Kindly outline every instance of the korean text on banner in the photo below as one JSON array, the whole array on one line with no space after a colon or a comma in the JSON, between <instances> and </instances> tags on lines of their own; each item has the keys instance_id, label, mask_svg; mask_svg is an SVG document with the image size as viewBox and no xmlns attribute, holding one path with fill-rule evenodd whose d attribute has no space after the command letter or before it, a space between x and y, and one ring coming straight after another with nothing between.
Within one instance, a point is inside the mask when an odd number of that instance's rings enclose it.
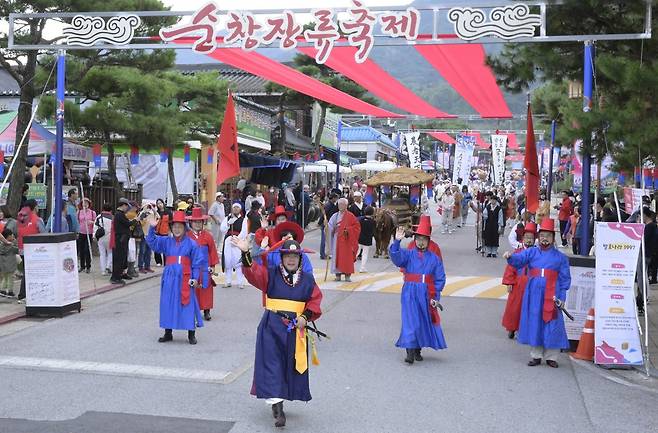
<instances>
[{"instance_id":1,"label":"korean text on banner","mask_svg":"<svg viewBox=\"0 0 658 433\"><path fill-rule=\"evenodd\" d=\"M642 205L642 195L649 195L648 191L640 188L634 188L626 187L623 189L624 197L625 212L632 215L635 211L639 210Z\"/></svg>"},{"instance_id":2,"label":"korean text on banner","mask_svg":"<svg viewBox=\"0 0 658 433\"><path fill-rule=\"evenodd\" d=\"M642 364L642 352L638 330L634 290L635 277L644 229L644 224L618 223L596 223L596 243L595 346L595 363L609 365L635 365Z\"/></svg>"},{"instance_id":3,"label":"korean text on banner","mask_svg":"<svg viewBox=\"0 0 658 433\"><path fill-rule=\"evenodd\" d=\"M506 148L507 146L507 135L491 135L492 149L492 158L494 173L494 185L503 185L504 181Z\"/></svg>"},{"instance_id":4,"label":"korean text on banner","mask_svg":"<svg viewBox=\"0 0 658 433\"><path fill-rule=\"evenodd\" d=\"M472 157L476 142L475 136L463 135L457 135L456 139L453 172L453 183L457 184L461 178L463 183L469 180L472 163Z\"/></svg>"},{"instance_id":5,"label":"korean text on banner","mask_svg":"<svg viewBox=\"0 0 658 433\"><path fill-rule=\"evenodd\" d=\"M571 257L570 262L571 286L568 291L566 301L566 309L573 315L575 320L565 320L565 326L569 340L579 340L583 330L587 317L590 308L594 308L595 296L595 277L594 260L591 261L591 267L583 266L583 263L577 263L583 259L579 257Z\"/></svg>"},{"instance_id":6,"label":"korean text on banner","mask_svg":"<svg viewBox=\"0 0 658 433\"><path fill-rule=\"evenodd\" d=\"M410 168L421 169L421 165L420 144L419 142L420 134L419 132L404 133L404 137L410 165Z\"/></svg>"}]
</instances>

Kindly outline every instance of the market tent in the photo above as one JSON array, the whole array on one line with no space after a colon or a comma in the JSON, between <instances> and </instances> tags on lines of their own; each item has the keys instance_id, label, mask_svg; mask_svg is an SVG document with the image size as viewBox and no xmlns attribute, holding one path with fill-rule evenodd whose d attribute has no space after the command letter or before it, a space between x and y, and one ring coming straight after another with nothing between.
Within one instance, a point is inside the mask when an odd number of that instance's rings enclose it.
<instances>
[{"instance_id":1,"label":"market tent","mask_svg":"<svg viewBox=\"0 0 658 433\"><path fill-rule=\"evenodd\" d=\"M336 164L330 161L326 160L321 160L316 162L316 164L321 165L326 167L328 173L335 173L336 171ZM341 174L342 173L351 173L352 169L348 167L340 166L339 170Z\"/></svg>"},{"instance_id":2,"label":"market tent","mask_svg":"<svg viewBox=\"0 0 658 433\"><path fill-rule=\"evenodd\" d=\"M390 161L375 161L371 160L364 163L358 164L351 167L353 171L368 171L377 172L388 171L396 168L398 166L394 162Z\"/></svg>"},{"instance_id":3,"label":"market tent","mask_svg":"<svg viewBox=\"0 0 658 433\"><path fill-rule=\"evenodd\" d=\"M426 173L422 170L405 167L399 167L390 171L378 173L365 181L368 186L393 185L407 185L407 186L423 184L430 182L434 179L434 175Z\"/></svg>"},{"instance_id":4,"label":"market tent","mask_svg":"<svg viewBox=\"0 0 658 433\"><path fill-rule=\"evenodd\" d=\"M50 154L53 148L55 141L55 134L49 131L37 122L33 122L30 131L28 150L28 155L32 156L39 155ZM5 156L10 156L14 154L16 136L17 118L17 112L9 112L1 115L0 122L0 126L5 126L0 133L0 150L4 151ZM64 160L88 161L93 161L93 153L91 148L76 144L66 140L64 142ZM9 122L3 124L2 119Z\"/></svg>"}]
</instances>

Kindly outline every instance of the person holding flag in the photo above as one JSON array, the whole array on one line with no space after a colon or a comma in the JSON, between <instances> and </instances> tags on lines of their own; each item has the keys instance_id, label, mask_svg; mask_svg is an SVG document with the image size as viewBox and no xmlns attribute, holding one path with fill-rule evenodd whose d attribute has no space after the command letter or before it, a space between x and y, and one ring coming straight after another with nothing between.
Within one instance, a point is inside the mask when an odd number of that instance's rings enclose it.
<instances>
[{"instance_id":1,"label":"person holding flag","mask_svg":"<svg viewBox=\"0 0 658 433\"><path fill-rule=\"evenodd\" d=\"M568 258L555 247L555 221L545 217L540 225L538 234L539 242L539 248L529 248L515 254L509 251L505 252L504 257L510 265L518 269L528 267L528 281L522 301L521 314L517 339L519 343L531 346L529 366L538 366L544 358L547 365L553 368L558 368L557 358L560 350L569 348L563 315L557 307L556 301L564 302L571 283L570 271Z\"/></svg>"},{"instance_id":2,"label":"person holding flag","mask_svg":"<svg viewBox=\"0 0 658 433\"><path fill-rule=\"evenodd\" d=\"M502 280L502 284L507 286L508 296L502 320L502 325L508 332L508 337L513 340L516 331L518 331L523 297L528 279L528 268L517 269L510 265L507 265ZM521 237L522 242L519 247L515 249L514 254L535 246L536 234L537 226L532 222L527 222L523 228Z\"/></svg>"}]
</instances>

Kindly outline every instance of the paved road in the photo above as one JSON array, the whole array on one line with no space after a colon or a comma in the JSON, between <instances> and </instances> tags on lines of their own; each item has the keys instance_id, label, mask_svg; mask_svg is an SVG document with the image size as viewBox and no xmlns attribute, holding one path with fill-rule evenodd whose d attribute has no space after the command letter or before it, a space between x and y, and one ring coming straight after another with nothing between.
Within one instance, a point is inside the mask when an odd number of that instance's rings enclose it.
<instances>
[{"instance_id":1,"label":"paved road","mask_svg":"<svg viewBox=\"0 0 658 433\"><path fill-rule=\"evenodd\" d=\"M355 276L355 283L323 283L325 314L319 324L333 339L319 343L321 366L311 368L311 390L314 398L309 404L287 403L288 432L527 432L655 432L658 425L658 387L649 379L640 387L560 355L560 368L527 367L528 349L507 339L499 324L504 303L495 292L504 261L476 256L471 227L449 236L437 236L444 252L451 294L442 301L446 310L442 317L448 350L426 353L425 362L405 365L402 351L393 347L399 331L399 297L395 292L395 269L386 259L371 260L372 273ZM180 331L172 344L158 344L157 316L159 285L152 280L87 299L82 313L44 321L15 321L0 328L0 432L232 432L268 432L274 430L269 406L249 396L256 326L261 313L259 292L252 288L217 289L215 318L198 331L199 345L190 346ZM308 233L308 247L318 248L318 231ZM315 259L319 280L323 279L322 263Z\"/></svg>"}]
</instances>

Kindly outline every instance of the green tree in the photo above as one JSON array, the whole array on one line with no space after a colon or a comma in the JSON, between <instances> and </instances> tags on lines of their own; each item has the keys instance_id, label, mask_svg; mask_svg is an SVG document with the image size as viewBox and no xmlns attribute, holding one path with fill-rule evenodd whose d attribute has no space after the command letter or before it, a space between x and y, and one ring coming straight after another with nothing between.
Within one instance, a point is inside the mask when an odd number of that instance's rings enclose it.
<instances>
[{"instance_id":1,"label":"green tree","mask_svg":"<svg viewBox=\"0 0 658 433\"><path fill-rule=\"evenodd\" d=\"M658 83L656 79L658 46L653 38L649 40L596 41L596 87L592 112L583 113L581 100L568 100L567 95L567 81L582 81L583 69L583 44L578 42L562 43L508 44L499 55L487 59L497 75L499 83L509 90L518 92L528 89L530 85L541 80L547 83L534 93L535 112L548 114L549 119L559 119L558 140L564 145L583 139L583 152L591 153L599 161L607 154L611 154L619 168L628 169L638 164L638 156L656 161L658 146L654 139L658 126L658 117L654 106ZM644 27L645 1L566 0L563 4L550 7L547 20L550 34L608 34L637 32ZM658 2L652 0L654 8ZM652 30L656 31L655 21Z\"/></svg>"},{"instance_id":2,"label":"green tree","mask_svg":"<svg viewBox=\"0 0 658 433\"><path fill-rule=\"evenodd\" d=\"M28 143L26 142L19 150L18 145L28 127L32 112L32 106L37 87L35 77L37 71L38 51L7 50L8 35L3 33L0 37L0 43L4 49L0 51L0 64L14 79L20 87L20 103L17 115L16 144L15 164L9 180L11 184L7 201L10 209L16 212L20 204L22 187L24 182ZM5 17L12 13L74 12L103 11L161 10L165 8L159 0L36 0L32 1L14 0L0 0L0 15ZM16 44L44 44L53 42L44 37L45 18L29 18L17 21L14 36ZM139 33L152 34L153 23L158 19L150 19L145 21ZM104 53L97 55L105 57L111 56ZM123 55L130 56L129 52ZM116 58L121 56L112 56Z\"/></svg>"}]
</instances>

